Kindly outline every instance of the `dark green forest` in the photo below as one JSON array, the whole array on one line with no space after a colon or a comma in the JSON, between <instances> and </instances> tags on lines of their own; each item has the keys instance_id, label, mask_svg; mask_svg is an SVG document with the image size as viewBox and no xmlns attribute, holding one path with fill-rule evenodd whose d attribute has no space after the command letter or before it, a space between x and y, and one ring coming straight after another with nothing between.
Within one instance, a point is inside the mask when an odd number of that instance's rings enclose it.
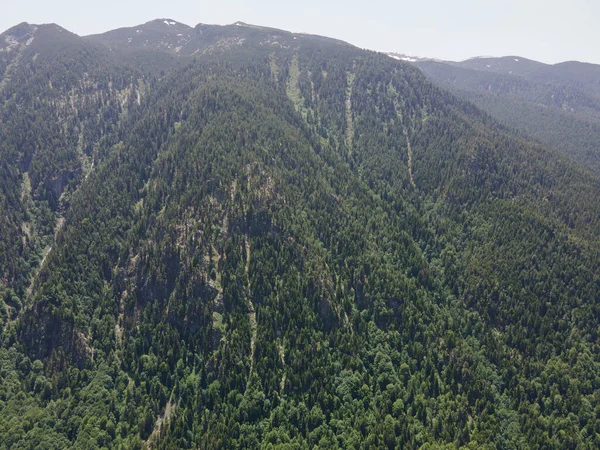
<instances>
[{"instance_id":1,"label":"dark green forest","mask_svg":"<svg viewBox=\"0 0 600 450\"><path fill-rule=\"evenodd\" d=\"M354 448L592 449L600 446L600 179L567 156L513 131L473 105L431 84L417 67L336 40L247 25L174 27L155 22L84 39L54 25L21 24L0 36L12 46L0 55L0 449ZM144 41L128 41L137 28L148 34Z\"/></svg>"},{"instance_id":2,"label":"dark green forest","mask_svg":"<svg viewBox=\"0 0 600 450\"><path fill-rule=\"evenodd\" d=\"M527 139L534 139L573 159L595 173L600 175L600 66L575 62L570 62L548 65L522 58L504 57L500 58L478 58L457 63L448 62L424 61L416 63L435 83L468 101L472 102L502 123L517 131Z\"/></svg>"}]
</instances>

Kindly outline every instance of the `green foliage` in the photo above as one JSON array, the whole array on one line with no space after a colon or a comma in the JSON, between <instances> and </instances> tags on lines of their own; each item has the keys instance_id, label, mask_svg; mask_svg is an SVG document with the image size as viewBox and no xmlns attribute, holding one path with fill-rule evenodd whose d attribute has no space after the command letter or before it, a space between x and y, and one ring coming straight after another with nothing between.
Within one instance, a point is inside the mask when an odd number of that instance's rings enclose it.
<instances>
[{"instance_id":1,"label":"green foliage","mask_svg":"<svg viewBox=\"0 0 600 450\"><path fill-rule=\"evenodd\" d=\"M98 63L97 81L114 70L123 75L121 89L100 85L91 92L126 99L129 105L93 122L91 111L65 119L95 135L88 155L95 167L80 157L76 175L53 206L50 195L35 196L46 175L32 177L31 198L14 196L33 172L17 165L21 150L2 144L8 174L4 198L17 238L26 213L42 224L47 211L64 213L65 223L52 241L53 230L39 231L53 246L39 270L32 273L39 259L0 285L2 330L0 356L0 447L5 448L439 448L593 448L600 445L600 373L598 319L600 205L597 179L551 151L513 135L473 107L432 86L416 68L332 40L243 26L205 29L204 55L196 60L186 58L160 78L134 72L118 59ZM73 164L73 147L65 146L64 161L39 145L31 159ZM138 104L124 79L149 88ZM72 87L58 93L41 90L36 101L70 95ZM23 286L32 274L36 280L29 291ZM56 125L56 116L48 115L48 130ZM44 128L36 136L55 136ZM7 250L14 241L0 239ZM64 76L53 65L49 73Z\"/></svg>"},{"instance_id":2,"label":"green foliage","mask_svg":"<svg viewBox=\"0 0 600 450\"><path fill-rule=\"evenodd\" d=\"M483 59L451 64L428 61L417 64L432 80L461 97L472 102L502 123L541 142L578 162L596 174L600 173L600 92L598 82L598 66L578 63L566 63L549 66L531 61L509 58L513 70L497 73L496 64L504 64L507 58L495 60Z\"/></svg>"}]
</instances>

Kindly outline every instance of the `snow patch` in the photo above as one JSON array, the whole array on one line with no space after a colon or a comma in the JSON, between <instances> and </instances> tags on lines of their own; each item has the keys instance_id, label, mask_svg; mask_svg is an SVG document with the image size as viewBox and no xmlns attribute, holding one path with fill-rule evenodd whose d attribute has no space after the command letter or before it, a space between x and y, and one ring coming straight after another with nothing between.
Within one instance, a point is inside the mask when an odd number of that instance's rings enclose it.
<instances>
[{"instance_id":1,"label":"snow patch","mask_svg":"<svg viewBox=\"0 0 600 450\"><path fill-rule=\"evenodd\" d=\"M165 20L162 22L168 26L175 25L176 25L176 22L172 21Z\"/></svg>"},{"instance_id":2,"label":"snow patch","mask_svg":"<svg viewBox=\"0 0 600 450\"><path fill-rule=\"evenodd\" d=\"M248 24L244 22L240 21L233 23L234 26L252 28L257 29L261 29L262 27L255 25Z\"/></svg>"},{"instance_id":3,"label":"snow patch","mask_svg":"<svg viewBox=\"0 0 600 450\"><path fill-rule=\"evenodd\" d=\"M412 62L417 62L418 60L417 58L413 58L409 56L403 55L402 56L400 55L389 54L388 56L394 59L403 61Z\"/></svg>"},{"instance_id":4,"label":"snow patch","mask_svg":"<svg viewBox=\"0 0 600 450\"><path fill-rule=\"evenodd\" d=\"M138 29L137 31L136 29L136 33L142 33L143 31Z\"/></svg>"},{"instance_id":5,"label":"snow patch","mask_svg":"<svg viewBox=\"0 0 600 450\"><path fill-rule=\"evenodd\" d=\"M515 58L514 59L515 62L519 62L519 59Z\"/></svg>"},{"instance_id":6,"label":"snow patch","mask_svg":"<svg viewBox=\"0 0 600 450\"><path fill-rule=\"evenodd\" d=\"M486 63L486 67L489 68L492 66L488 64L487 65Z\"/></svg>"}]
</instances>

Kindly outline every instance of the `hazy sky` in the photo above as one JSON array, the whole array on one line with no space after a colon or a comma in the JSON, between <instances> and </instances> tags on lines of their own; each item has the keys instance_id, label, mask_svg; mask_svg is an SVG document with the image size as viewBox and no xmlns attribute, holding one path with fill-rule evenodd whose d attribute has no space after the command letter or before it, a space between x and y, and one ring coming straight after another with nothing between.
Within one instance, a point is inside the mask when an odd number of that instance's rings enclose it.
<instances>
[{"instance_id":1,"label":"hazy sky","mask_svg":"<svg viewBox=\"0 0 600 450\"><path fill-rule=\"evenodd\" d=\"M338 38L364 48L457 60L480 55L518 55L552 63L567 60L576 60L600 63L600 0L392 0L355 1L351 0L298 0L291 2L279 0L211 0L184 1L180 0L97 0L93 2L78 0L0 0L0 27L2 31L20 22L39 23L54 22L80 35L96 33L119 27L136 25L157 18L170 18L193 26L199 23L227 24L240 21L300 32L308 32Z\"/></svg>"}]
</instances>

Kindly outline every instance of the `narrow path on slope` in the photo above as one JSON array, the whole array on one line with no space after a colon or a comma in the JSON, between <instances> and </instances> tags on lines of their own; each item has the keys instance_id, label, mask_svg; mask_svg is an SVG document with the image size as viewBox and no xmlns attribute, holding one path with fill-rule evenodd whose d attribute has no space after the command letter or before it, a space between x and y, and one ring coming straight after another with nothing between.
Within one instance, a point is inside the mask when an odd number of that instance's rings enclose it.
<instances>
[{"instance_id":1,"label":"narrow path on slope","mask_svg":"<svg viewBox=\"0 0 600 450\"><path fill-rule=\"evenodd\" d=\"M280 393L284 393L283 392L285 386L286 376L285 351L283 343L283 339L282 342L278 344L279 352L282 365L282 372L283 370L282 377L280 383Z\"/></svg>"},{"instance_id":2,"label":"narrow path on slope","mask_svg":"<svg viewBox=\"0 0 600 450\"><path fill-rule=\"evenodd\" d=\"M247 214L247 209L246 202L243 200L242 205L246 231L244 235L245 253L246 251L245 271L247 282L248 310L250 326L251 326L250 355L250 366L247 383L246 390L247 391L250 385L254 368L254 358L257 333L257 324L255 308L251 299L251 288L249 272L251 253L248 231ZM251 174L252 170L249 164L246 166L247 178L247 194L249 197L251 185Z\"/></svg>"},{"instance_id":3,"label":"narrow path on slope","mask_svg":"<svg viewBox=\"0 0 600 450\"><path fill-rule=\"evenodd\" d=\"M354 134L353 122L352 109L352 88L354 80L355 74L348 72L347 75L346 101L346 138L349 151L351 151L353 138Z\"/></svg>"},{"instance_id":4,"label":"narrow path on slope","mask_svg":"<svg viewBox=\"0 0 600 450\"><path fill-rule=\"evenodd\" d=\"M147 441L147 448L151 449L154 445L155 440L160 436L162 430L168 421L169 421L175 406L171 400L169 400L166 405L163 413L159 415L157 419L153 430Z\"/></svg>"},{"instance_id":5,"label":"narrow path on slope","mask_svg":"<svg viewBox=\"0 0 600 450\"><path fill-rule=\"evenodd\" d=\"M40 272L42 269L50 252L52 251L53 245L49 245L44 248L42 258L38 267L31 279L31 281L27 289L27 296L29 297L31 296ZM53 243L55 242L56 237L62 228L64 224L65 220L63 216L59 216L57 220L54 230Z\"/></svg>"},{"instance_id":6,"label":"narrow path on slope","mask_svg":"<svg viewBox=\"0 0 600 450\"><path fill-rule=\"evenodd\" d=\"M415 186L414 178L413 173L413 155L409 136L407 128L404 124L403 116L398 108L397 100L394 100L394 108L402 127L403 133L405 137L407 146L408 164L408 169L411 186Z\"/></svg>"},{"instance_id":7,"label":"narrow path on slope","mask_svg":"<svg viewBox=\"0 0 600 450\"><path fill-rule=\"evenodd\" d=\"M251 337L250 346L251 350L250 357L250 367L247 384L246 390L248 389L251 380L254 367L254 359L255 347L257 332L257 326L256 315L253 303L250 297L249 263L250 261L250 246L247 233L245 237L246 262L245 266L245 270L247 278L248 298L248 306L249 318L251 329Z\"/></svg>"},{"instance_id":8,"label":"narrow path on slope","mask_svg":"<svg viewBox=\"0 0 600 450\"><path fill-rule=\"evenodd\" d=\"M408 160L408 168L410 180L410 182L414 187L415 185L413 173L412 166L412 150L409 137L407 132L404 128L404 132L406 139L407 146Z\"/></svg>"}]
</instances>

